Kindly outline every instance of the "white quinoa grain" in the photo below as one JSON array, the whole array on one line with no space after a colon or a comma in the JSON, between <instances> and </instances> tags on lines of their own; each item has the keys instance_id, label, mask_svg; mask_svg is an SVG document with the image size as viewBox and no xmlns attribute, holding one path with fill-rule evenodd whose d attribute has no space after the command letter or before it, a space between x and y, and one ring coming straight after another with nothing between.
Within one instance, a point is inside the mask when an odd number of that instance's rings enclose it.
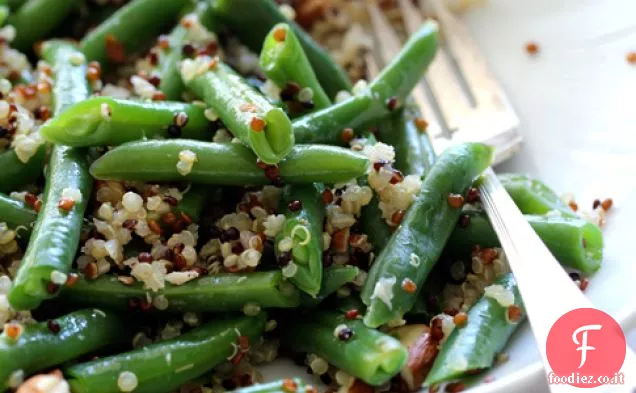
<instances>
[{"instance_id":1,"label":"white quinoa grain","mask_svg":"<svg viewBox=\"0 0 636 393\"><path fill-rule=\"evenodd\" d=\"M159 310L166 310L169 306L169 300L163 295L157 295L153 300L152 304Z\"/></svg>"},{"instance_id":2,"label":"white quinoa grain","mask_svg":"<svg viewBox=\"0 0 636 393\"><path fill-rule=\"evenodd\" d=\"M112 108L107 104L109 103L102 103L100 107L100 113L102 118L107 121L110 121L112 116Z\"/></svg>"},{"instance_id":3,"label":"white quinoa grain","mask_svg":"<svg viewBox=\"0 0 636 393\"><path fill-rule=\"evenodd\" d=\"M313 90L309 87L304 87L299 91L298 96L298 100L301 102L309 102L313 99L314 95L314 94Z\"/></svg>"},{"instance_id":4,"label":"white quinoa grain","mask_svg":"<svg viewBox=\"0 0 636 393\"><path fill-rule=\"evenodd\" d=\"M199 325L200 323L200 319L198 315L196 313L192 312L185 312L183 316L183 321L189 326L194 327Z\"/></svg>"},{"instance_id":5,"label":"white quinoa grain","mask_svg":"<svg viewBox=\"0 0 636 393\"><path fill-rule=\"evenodd\" d=\"M298 266L293 262L289 262L286 266L282 268L282 275L287 278L290 278L295 276L298 270Z\"/></svg>"},{"instance_id":6,"label":"white quinoa grain","mask_svg":"<svg viewBox=\"0 0 636 393\"><path fill-rule=\"evenodd\" d=\"M392 309L392 299L394 295L393 291L393 287L396 282L396 277L392 276L390 277L382 277L376 284L374 288L373 294L371 295L371 299L377 298L381 300L390 309Z\"/></svg>"},{"instance_id":7,"label":"white quinoa grain","mask_svg":"<svg viewBox=\"0 0 636 393\"><path fill-rule=\"evenodd\" d=\"M210 107L211 108L206 108L204 111L204 115L210 122L214 122L218 120L219 119L219 115L216 111L215 109Z\"/></svg>"},{"instance_id":8,"label":"white quinoa grain","mask_svg":"<svg viewBox=\"0 0 636 393\"><path fill-rule=\"evenodd\" d=\"M287 4L282 4L279 6L279 10L284 17L289 20L294 20L296 17L296 13L293 7Z\"/></svg>"},{"instance_id":9,"label":"white quinoa grain","mask_svg":"<svg viewBox=\"0 0 636 393\"><path fill-rule=\"evenodd\" d=\"M259 314L261 310L261 306L255 303L246 303L243 307L243 313L247 316L255 316Z\"/></svg>"},{"instance_id":10,"label":"white quinoa grain","mask_svg":"<svg viewBox=\"0 0 636 393\"><path fill-rule=\"evenodd\" d=\"M57 285L62 285L66 283L68 277L65 273L55 270L53 270L50 275L50 281Z\"/></svg>"},{"instance_id":11,"label":"white quinoa grain","mask_svg":"<svg viewBox=\"0 0 636 393\"><path fill-rule=\"evenodd\" d=\"M134 213L138 211L143 208L143 200L141 196L135 192L129 191L124 194L122 200L122 205L126 211Z\"/></svg>"},{"instance_id":12,"label":"white quinoa grain","mask_svg":"<svg viewBox=\"0 0 636 393\"><path fill-rule=\"evenodd\" d=\"M508 307L514 304L514 293L501 285L497 284L494 284L489 286L484 289L484 296L491 298L498 302L502 307Z\"/></svg>"},{"instance_id":13,"label":"white quinoa grain","mask_svg":"<svg viewBox=\"0 0 636 393\"><path fill-rule=\"evenodd\" d=\"M129 371L122 371L119 375L117 382L118 387L121 392L131 392L136 389L138 385L138 381L137 376L133 373Z\"/></svg>"},{"instance_id":14,"label":"white quinoa grain","mask_svg":"<svg viewBox=\"0 0 636 393\"><path fill-rule=\"evenodd\" d=\"M291 250L293 246L293 241L291 237L285 236L287 237L284 237L279 241L277 246L279 251L282 252L287 252Z\"/></svg>"},{"instance_id":15,"label":"white quinoa grain","mask_svg":"<svg viewBox=\"0 0 636 393\"><path fill-rule=\"evenodd\" d=\"M324 359L317 356L312 359L312 360L309 364L309 365L311 369L314 374L319 376L324 374L328 371L329 367L329 364Z\"/></svg>"}]
</instances>

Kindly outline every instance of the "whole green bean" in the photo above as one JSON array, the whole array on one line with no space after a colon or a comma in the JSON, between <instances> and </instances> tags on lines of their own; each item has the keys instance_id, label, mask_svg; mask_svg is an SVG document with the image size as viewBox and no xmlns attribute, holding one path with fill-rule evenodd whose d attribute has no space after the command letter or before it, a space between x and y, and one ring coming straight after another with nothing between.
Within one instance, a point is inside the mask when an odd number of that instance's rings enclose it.
<instances>
[{"instance_id":1,"label":"whole green bean","mask_svg":"<svg viewBox=\"0 0 636 393\"><path fill-rule=\"evenodd\" d=\"M14 199L0 193L0 221L6 223L11 228L15 228L21 226L23 226L30 230L31 226L35 221L37 217L37 214L34 209L28 206L23 202Z\"/></svg>"},{"instance_id":2,"label":"whole green bean","mask_svg":"<svg viewBox=\"0 0 636 393\"><path fill-rule=\"evenodd\" d=\"M369 328L357 319L347 320L344 313L332 311L319 311L308 315L301 315L286 321L281 330L282 344L297 352L304 352L316 354L335 366L356 377L372 385L380 385L388 381L399 372L406 362L407 358L407 350L395 339L375 329ZM349 329L350 334L342 333L335 335L344 328Z\"/></svg>"},{"instance_id":3,"label":"whole green bean","mask_svg":"<svg viewBox=\"0 0 636 393\"><path fill-rule=\"evenodd\" d=\"M502 350L523 319L511 323L506 316L508 309L502 306L495 300L483 295L469 310L467 324L462 327L456 327L442 346L430 372L425 381L423 386L430 386L452 380L490 368L494 364L495 356ZM514 293L514 304L523 309L522 301L512 274L508 274L495 283ZM522 318L525 318L524 314L522 310Z\"/></svg>"},{"instance_id":4,"label":"whole green bean","mask_svg":"<svg viewBox=\"0 0 636 393\"><path fill-rule=\"evenodd\" d=\"M116 99L109 97L94 97L77 103L41 126L40 132L44 138L51 142L76 147L111 145L117 145L127 142L142 139L150 139L162 137L182 137L188 139L211 140L210 123L204 115L204 110L196 105L178 102L147 102L131 100Z\"/></svg>"},{"instance_id":5,"label":"whole green bean","mask_svg":"<svg viewBox=\"0 0 636 393\"><path fill-rule=\"evenodd\" d=\"M602 261L603 249L603 237L599 227L583 219L563 216L525 215L526 219L554 256L562 264L588 274L593 273L599 269ZM478 245L482 247L496 247L500 245L498 238L487 217L484 212L468 212L469 224L465 227L456 227L448 242L448 246L454 250L469 253L473 245Z\"/></svg>"},{"instance_id":6,"label":"whole green bean","mask_svg":"<svg viewBox=\"0 0 636 393\"><path fill-rule=\"evenodd\" d=\"M234 143L229 144L211 143L181 140L131 142L111 150L95 161L91 167L91 174L98 179L138 180L143 181L191 181L197 183L228 185L267 184L271 182L265 175L263 170L257 167L256 158L248 147ZM334 183L351 179L366 173L368 161L364 156L350 150L331 146L311 145L296 145L284 161L279 163L280 178L284 183L297 184L317 182ZM190 173L183 175L179 173L176 166L179 161L179 153L188 150L194 152L197 158Z\"/></svg>"},{"instance_id":7,"label":"whole green bean","mask_svg":"<svg viewBox=\"0 0 636 393\"><path fill-rule=\"evenodd\" d=\"M12 46L21 51L28 51L32 49L33 44L45 38L75 9L79 6L80 2L77 0L68 0L60 2L59 0L28 0L9 16L8 23L16 28L16 36L12 42Z\"/></svg>"},{"instance_id":8,"label":"whole green bean","mask_svg":"<svg viewBox=\"0 0 636 393\"><path fill-rule=\"evenodd\" d=\"M355 129L384 118L390 115L392 111L404 103L409 93L417 83L434 57L438 46L438 28L435 22L426 22L411 36L395 59L389 64L384 69L366 89L350 98L325 109L303 116L293 122L293 130L298 143L313 143L344 144L341 137L342 129L351 128Z\"/></svg>"},{"instance_id":9,"label":"whole green bean","mask_svg":"<svg viewBox=\"0 0 636 393\"><path fill-rule=\"evenodd\" d=\"M92 190L92 179L88 171L88 161L84 151L58 145L54 147L47 168L47 176L44 193L44 202L37 220L25 254L8 297L11 304L15 309L24 310L36 308L44 299L54 297L61 280L69 271L78 246L83 218ZM44 58L55 67L53 96L55 103L55 114L60 114L70 105L87 97L86 67L75 62L78 52L71 43L56 42L43 47ZM58 208L66 189L78 193L81 198L73 202L69 209Z\"/></svg>"},{"instance_id":10,"label":"whole green bean","mask_svg":"<svg viewBox=\"0 0 636 393\"><path fill-rule=\"evenodd\" d=\"M248 303L255 303L264 308L291 308L299 306L299 292L290 284L283 280L282 274L277 271L244 274L221 274L199 278L178 286L167 284L165 288L157 292L146 290L140 282L132 285L124 285L115 277L103 276L95 280L80 279L74 286L64 288L61 295L64 300L70 303L101 307L118 310L129 310L131 299L144 300L148 292L152 297L163 296L168 300L167 311L217 312L242 310L243 306Z\"/></svg>"},{"instance_id":11,"label":"whole green bean","mask_svg":"<svg viewBox=\"0 0 636 393\"><path fill-rule=\"evenodd\" d=\"M261 383L250 386L237 389L232 391L234 393L302 393L306 391L305 383L299 378L289 378L266 383ZM290 389L294 389L291 392Z\"/></svg>"},{"instance_id":12,"label":"whole green bean","mask_svg":"<svg viewBox=\"0 0 636 393\"><path fill-rule=\"evenodd\" d=\"M189 4L190 0L133 0L118 10L95 29L86 34L80 43L80 49L88 59L101 62L123 63L127 56L139 50L154 38L177 17L182 9Z\"/></svg>"},{"instance_id":13,"label":"whole green bean","mask_svg":"<svg viewBox=\"0 0 636 393\"><path fill-rule=\"evenodd\" d=\"M239 347L243 341L255 342L264 330L267 315L262 313L255 317L223 318L203 325L174 339L156 343L137 350L72 366L63 370L73 393L108 393L124 391L133 391L137 393L158 393L175 391L181 384L202 375L218 364L239 354L246 349Z\"/></svg>"},{"instance_id":14,"label":"whole green bean","mask_svg":"<svg viewBox=\"0 0 636 393\"><path fill-rule=\"evenodd\" d=\"M173 29L168 36L169 46L168 48L156 51L157 55L157 64L154 68L153 74L157 75L160 81L158 89L165 94L167 100L179 100L185 88L180 72L179 67L180 63L183 59L183 46L188 42L189 32L180 22ZM208 2L198 2L192 11L192 13L207 30L215 30L215 22Z\"/></svg>"},{"instance_id":15,"label":"whole green bean","mask_svg":"<svg viewBox=\"0 0 636 393\"><path fill-rule=\"evenodd\" d=\"M70 361L104 347L124 342L131 338L131 332L126 327L125 321L113 313L102 311L98 309L84 309L56 318L53 324L46 322L25 325L24 331L16 341L5 335L0 335L0 388L6 388L7 380L14 371L21 370L27 375ZM59 326L59 332L55 332L48 326Z\"/></svg>"},{"instance_id":16,"label":"whole green bean","mask_svg":"<svg viewBox=\"0 0 636 393\"><path fill-rule=\"evenodd\" d=\"M288 83L292 82L297 84L301 88L308 88L313 92L313 96L312 100L316 109L322 109L331 105L331 101L319 83L310 63L294 31L289 24L283 23L275 25L265 39L260 56L260 66L266 76L274 82L279 88L284 89Z\"/></svg>"},{"instance_id":17,"label":"whole green bean","mask_svg":"<svg viewBox=\"0 0 636 393\"><path fill-rule=\"evenodd\" d=\"M2 170L0 173L0 192L8 192L17 190L20 187L35 182L40 176L43 170L46 157L47 149L45 143L38 148L35 154L25 164L20 160L14 150L10 149L0 153L0 167Z\"/></svg>"},{"instance_id":18,"label":"whole green bean","mask_svg":"<svg viewBox=\"0 0 636 393\"><path fill-rule=\"evenodd\" d=\"M502 174L497 176L519 209L525 214L545 214L551 211L555 210L568 217L578 217L574 211L545 184L539 180L525 175L517 174Z\"/></svg>"},{"instance_id":19,"label":"whole green bean","mask_svg":"<svg viewBox=\"0 0 636 393\"><path fill-rule=\"evenodd\" d=\"M323 88L331 98L335 97L339 91L351 89L351 82L344 69L335 62L325 49L315 42L308 33L295 23L287 19L280 11L275 1L271 0L213 0L212 5L213 9L223 23L227 24L243 43L256 53L260 52L266 36L272 27L278 23L288 23L298 38Z\"/></svg>"},{"instance_id":20,"label":"whole green bean","mask_svg":"<svg viewBox=\"0 0 636 393\"><path fill-rule=\"evenodd\" d=\"M279 211L285 215L285 222L275 241L275 248L279 261L287 263L283 269L283 274L292 269L296 270L290 277L290 281L303 291L312 296L316 296L321 288L323 271L322 267L322 238L324 215L324 204L322 198L322 186L317 184L306 184L308 185L289 186L285 187L280 203ZM290 242L289 247L284 244Z\"/></svg>"},{"instance_id":21,"label":"whole green bean","mask_svg":"<svg viewBox=\"0 0 636 393\"><path fill-rule=\"evenodd\" d=\"M407 211L400 225L393 233L387 244L374 262L362 292L362 299L368 307L364 320L366 325L375 327L401 317L410 310L421 287L440 255L460 216L461 208L453 207L450 200L454 193L462 193L471 185L473 180L490 164L492 157L492 148L481 144L467 143L448 148L436 162L422 184L420 192L416 200ZM406 290L414 285L416 290Z\"/></svg>"},{"instance_id":22,"label":"whole green bean","mask_svg":"<svg viewBox=\"0 0 636 393\"><path fill-rule=\"evenodd\" d=\"M251 148L260 159L267 164L276 164L289 153L294 144L294 137L290 120L282 109L275 107L264 97L249 85L227 65L220 63L213 69L203 73L190 76L184 70L188 68L186 62L194 62L198 60L185 60L182 64L182 76L187 87L206 102L210 106L215 109L221 119L235 137Z\"/></svg>"}]
</instances>

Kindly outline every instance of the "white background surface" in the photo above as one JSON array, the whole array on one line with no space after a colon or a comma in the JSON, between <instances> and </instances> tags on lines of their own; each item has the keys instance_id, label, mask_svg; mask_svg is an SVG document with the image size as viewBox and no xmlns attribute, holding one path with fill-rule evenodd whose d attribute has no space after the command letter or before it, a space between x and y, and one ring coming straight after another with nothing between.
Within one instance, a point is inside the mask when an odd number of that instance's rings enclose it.
<instances>
[{"instance_id":1,"label":"white background surface","mask_svg":"<svg viewBox=\"0 0 636 393\"><path fill-rule=\"evenodd\" d=\"M508 171L527 172L539 177L561 193L574 192L581 207L586 207L595 198L613 197L616 207L606 228L606 264L593 280L588 292L592 300L602 309L620 318L636 308L636 262L633 251L636 229L636 132L636 66L626 63L627 52L636 51L636 0L487 0L486 4L470 11L465 17L476 40L488 58L493 71L504 86L521 120L521 132L525 139L524 147L519 154L497 169ZM511 353L511 361L501 369L502 374L518 371L520 365L530 363L536 356L536 349L528 350L531 343L527 335L518 335ZM548 390L541 378L529 378L524 386L514 385L514 392L542 392ZM523 49L528 41L537 41L541 51L537 57L528 56ZM636 349L636 331L632 330L629 343Z\"/></svg>"}]
</instances>

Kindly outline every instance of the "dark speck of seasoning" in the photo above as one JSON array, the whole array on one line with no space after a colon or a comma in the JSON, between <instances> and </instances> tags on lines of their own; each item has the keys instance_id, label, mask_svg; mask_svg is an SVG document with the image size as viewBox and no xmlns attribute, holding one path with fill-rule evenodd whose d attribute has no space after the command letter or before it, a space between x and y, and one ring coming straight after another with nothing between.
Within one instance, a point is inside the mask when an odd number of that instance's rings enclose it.
<instances>
[{"instance_id":1,"label":"dark speck of seasoning","mask_svg":"<svg viewBox=\"0 0 636 393\"><path fill-rule=\"evenodd\" d=\"M230 227L225 232L224 230L223 235L221 238L222 241L231 241L239 239L240 233L238 229L234 227Z\"/></svg>"},{"instance_id":2,"label":"dark speck of seasoning","mask_svg":"<svg viewBox=\"0 0 636 393\"><path fill-rule=\"evenodd\" d=\"M195 54L196 50L192 44L186 43L186 44L182 46L182 54L187 57L191 57Z\"/></svg>"},{"instance_id":3,"label":"dark speck of seasoning","mask_svg":"<svg viewBox=\"0 0 636 393\"><path fill-rule=\"evenodd\" d=\"M349 327L345 327L338 332L338 339L342 341L347 341L351 339L353 335L353 330L350 328Z\"/></svg>"},{"instance_id":4,"label":"dark speck of seasoning","mask_svg":"<svg viewBox=\"0 0 636 393\"><path fill-rule=\"evenodd\" d=\"M587 243L585 238L583 238L582 241L582 246L584 249L587 248Z\"/></svg>"},{"instance_id":5,"label":"dark speck of seasoning","mask_svg":"<svg viewBox=\"0 0 636 393\"><path fill-rule=\"evenodd\" d=\"M209 237L212 239L220 238L222 234L222 230L215 226L210 227L210 228L208 232Z\"/></svg>"},{"instance_id":6,"label":"dark speck of seasoning","mask_svg":"<svg viewBox=\"0 0 636 393\"><path fill-rule=\"evenodd\" d=\"M389 111L393 111L397 107L398 103L398 101L397 97L393 96L387 100L387 107Z\"/></svg>"},{"instance_id":7,"label":"dark speck of seasoning","mask_svg":"<svg viewBox=\"0 0 636 393\"><path fill-rule=\"evenodd\" d=\"M293 212L297 212L301 210L303 205L302 206L302 201L298 200L292 200L288 205L288 209Z\"/></svg>"},{"instance_id":8,"label":"dark speck of seasoning","mask_svg":"<svg viewBox=\"0 0 636 393\"><path fill-rule=\"evenodd\" d=\"M328 267L332 265L333 261L333 259L332 255L328 252L323 252L322 261L324 267Z\"/></svg>"},{"instance_id":9,"label":"dark speck of seasoning","mask_svg":"<svg viewBox=\"0 0 636 393\"><path fill-rule=\"evenodd\" d=\"M52 282L48 282L47 284L47 288L46 289L48 294L54 294L58 291L59 287L58 285Z\"/></svg>"},{"instance_id":10,"label":"dark speck of seasoning","mask_svg":"<svg viewBox=\"0 0 636 393\"><path fill-rule=\"evenodd\" d=\"M291 260L292 258L292 256L290 252L282 252L279 257L278 260L279 265L282 266L287 266Z\"/></svg>"},{"instance_id":11,"label":"dark speck of seasoning","mask_svg":"<svg viewBox=\"0 0 636 393\"><path fill-rule=\"evenodd\" d=\"M593 209L597 209L601 204L601 201L599 199L595 199L593 202Z\"/></svg>"},{"instance_id":12,"label":"dark speck of seasoning","mask_svg":"<svg viewBox=\"0 0 636 393\"><path fill-rule=\"evenodd\" d=\"M469 215L465 214L460 216L459 225L462 228L467 228L470 224L471 217Z\"/></svg>"},{"instance_id":13,"label":"dark speck of seasoning","mask_svg":"<svg viewBox=\"0 0 636 393\"><path fill-rule=\"evenodd\" d=\"M222 382L222 384L223 388L229 391L236 389L236 383L231 379L224 379Z\"/></svg>"},{"instance_id":14,"label":"dark speck of seasoning","mask_svg":"<svg viewBox=\"0 0 636 393\"><path fill-rule=\"evenodd\" d=\"M181 136L181 128L178 126L174 124L172 124L168 126L167 131L169 136L172 137L176 138Z\"/></svg>"},{"instance_id":15,"label":"dark speck of seasoning","mask_svg":"<svg viewBox=\"0 0 636 393\"><path fill-rule=\"evenodd\" d=\"M306 102L302 102L301 104L305 109L310 110L314 108L315 107L315 103L312 101L308 101Z\"/></svg>"},{"instance_id":16,"label":"dark speck of seasoning","mask_svg":"<svg viewBox=\"0 0 636 393\"><path fill-rule=\"evenodd\" d=\"M388 161L382 160L381 160L373 163L373 167L376 172L378 171L387 164L388 164Z\"/></svg>"},{"instance_id":17,"label":"dark speck of seasoning","mask_svg":"<svg viewBox=\"0 0 636 393\"><path fill-rule=\"evenodd\" d=\"M47 322L47 326L48 328L52 333L57 334L61 331L61 326L54 320L50 320Z\"/></svg>"}]
</instances>

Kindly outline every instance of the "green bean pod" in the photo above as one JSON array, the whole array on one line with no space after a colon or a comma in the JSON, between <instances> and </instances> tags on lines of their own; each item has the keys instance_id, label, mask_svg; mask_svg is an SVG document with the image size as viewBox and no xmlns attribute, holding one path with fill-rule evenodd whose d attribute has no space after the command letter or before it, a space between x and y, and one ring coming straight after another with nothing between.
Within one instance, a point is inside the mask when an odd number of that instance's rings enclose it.
<instances>
[{"instance_id":1,"label":"green bean pod","mask_svg":"<svg viewBox=\"0 0 636 393\"><path fill-rule=\"evenodd\" d=\"M182 25L179 22L168 35L169 47L156 51L157 55L157 65L154 67L153 74L158 76L160 80L158 88L165 96L167 100L179 100L185 88L180 72L179 67L180 63L183 59L183 45L187 43L189 35L188 30ZM198 2L191 13L196 16L202 25L209 30L214 30L215 24L208 2Z\"/></svg>"},{"instance_id":2,"label":"green bean pod","mask_svg":"<svg viewBox=\"0 0 636 393\"><path fill-rule=\"evenodd\" d=\"M93 180L88 171L89 167L86 152L68 147L54 146L48 166L44 195L44 202L37 220L25 254L8 297L11 304L15 309L24 310L36 308L45 299L55 296L60 283L54 283L53 275L60 277L69 272L79 243L84 214L90 198ZM43 47L44 58L55 67L53 96L55 103L55 114L60 114L70 105L88 97L88 88L85 77L87 67L74 61L78 53L71 44L58 42ZM68 210L58 207L63 197L65 189L73 190L81 196Z\"/></svg>"},{"instance_id":3,"label":"green bean pod","mask_svg":"<svg viewBox=\"0 0 636 393\"><path fill-rule=\"evenodd\" d=\"M162 290L155 292L145 289L141 283L136 283L132 285L124 285L115 277L103 276L95 280L80 279L74 286L64 288L61 295L69 303L101 307L118 310L128 310L130 306L130 299L145 300L148 293L153 298L162 295L167 299L168 303L167 311L221 312L242 310L243 306L248 303L257 304L264 308L289 308L298 307L300 300L299 292L290 284L283 280L282 274L277 271L242 274L221 274L199 278L178 286L169 284Z\"/></svg>"},{"instance_id":4,"label":"green bean pod","mask_svg":"<svg viewBox=\"0 0 636 393\"><path fill-rule=\"evenodd\" d=\"M456 327L442 346L430 372L424 382L424 386L430 386L460 378L490 368L494 363L496 355L501 352L514 332L525 317L524 312L521 320L514 322L509 322L507 316L507 308L502 306L495 300L483 295L471 308L468 312L468 320L466 325L462 327ZM512 274L508 274L495 283L514 293L514 304L523 309L522 301Z\"/></svg>"},{"instance_id":5,"label":"green bean pod","mask_svg":"<svg viewBox=\"0 0 636 393\"><path fill-rule=\"evenodd\" d=\"M306 315L302 315L287 321L282 328L281 337L285 337L281 343L296 352L304 352L316 354L347 373L375 386L380 385L390 380L405 365L407 358L407 350L395 339L377 330L365 326L362 321L346 319L344 313L329 311L321 311ZM341 325L348 327L353 332L348 339L336 336L336 332Z\"/></svg>"},{"instance_id":6,"label":"green bean pod","mask_svg":"<svg viewBox=\"0 0 636 393\"><path fill-rule=\"evenodd\" d=\"M316 297L311 297L305 294L301 295L301 306L305 308L311 308L315 307L343 286L354 281L360 271L357 267L350 265L332 265L324 270L320 291Z\"/></svg>"},{"instance_id":7,"label":"green bean pod","mask_svg":"<svg viewBox=\"0 0 636 393\"><path fill-rule=\"evenodd\" d=\"M6 0L2 0L1 2L0 0L0 25L4 25L4 24L8 17L11 11L9 5L8 5Z\"/></svg>"},{"instance_id":8,"label":"green bean pod","mask_svg":"<svg viewBox=\"0 0 636 393\"><path fill-rule=\"evenodd\" d=\"M322 260L322 238L324 215L324 204L322 198L322 186L317 184L306 184L308 185L290 186L285 187L281 200L279 211L285 215L285 222L275 241L275 249L279 259L288 258L289 262L283 269L283 275L291 268L296 270L289 280L300 289L311 296L316 296L321 288L323 271ZM281 251L286 242L291 242L289 250Z\"/></svg>"},{"instance_id":9,"label":"green bean pod","mask_svg":"<svg viewBox=\"0 0 636 393\"><path fill-rule=\"evenodd\" d=\"M212 194L212 190L208 187L203 185L192 185L188 191L183 194L183 198L173 210L173 211L187 215L192 221L197 222L199 221L201 214L206 204L208 195Z\"/></svg>"},{"instance_id":10,"label":"green bean pod","mask_svg":"<svg viewBox=\"0 0 636 393\"><path fill-rule=\"evenodd\" d=\"M189 181L197 183L225 185L268 184L272 182L265 175L263 170L257 167L256 158L248 147L235 143L217 143L182 140L131 142L111 150L94 162L91 168L91 174L98 179L138 180L143 181ZM366 157L350 150L331 146L311 145L296 145L284 161L279 162L280 177L283 182L291 184L303 184L316 182L333 183L349 180L366 173L368 162ZM188 150L194 152L197 158L190 173L181 176L177 168L180 152Z\"/></svg>"},{"instance_id":11,"label":"green bean pod","mask_svg":"<svg viewBox=\"0 0 636 393\"><path fill-rule=\"evenodd\" d=\"M586 274L592 274L600 268L603 252L603 240L602 233L599 227L583 219L563 216L556 216L526 215L525 218L554 256L562 265L576 269ZM448 246L455 251L469 253L473 245L478 245L482 247L496 247L500 246L498 238L485 213L481 212L468 212L469 224L465 227L456 227L448 242Z\"/></svg>"},{"instance_id":12,"label":"green bean pod","mask_svg":"<svg viewBox=\"0 0 636 393\"><path fill-rule=\"evenodd\" d=\"M137 393L158 393L175 391L181 384L200 376L225 360L232 358L246 349L239 347L242 341L254 342L259 338L265 327L266 315L262 313L255 317L221 318L201 326L174 339L156 343L134 351L99 359L69 367L63 370L73 393L108 393L124 391L133 391ZM135 386L129 390L122 389L122 387ZM126 384L132 377L131 385Z\"/></svg>"},{"instance_id":13,"label":"green bean pod","mask_svg":"<svg viewBox=\"0 0 636 393\"><path fill-rule=\"evenodd\" d=\"M498 178L517 206L524 214L545 214L551 211L555 210L567 217L578 217L574 211L552 190L540 180L532 178L528 176L519 174L500 174Z\"/></svg>"},{"instance_id":14,"label":"green bean pod","mask_svg":"<svg viewBox=\"0 0 636 393\"><path fill-rule=\"evenodd\" d=\"M188 5L191 0L132 0L113 14L101 24L84 36L80 43L80 48L89 60L98 61L102 63L121 63L126 60L126 56L138 51L150 42L166 27L176 19L182 9Z\"/></svg>"},{"instance_id":15,"label":"green bean pod","mask_svg":"<svg viewBox=\"0 0 636 393\"><path fill-rule=\"evenodd\" d=\"M187 87L200 97L210 106L215 109L223 123L232 133L236 137L252 149L257 156L264 162L268 164L276 164L289 153L294 144L294 137L290 120L282 109L275 107L264 97L247 83L233 70L227 65L220 63L215 68L200 75L194 75L191 80L183 71L186 67L185 60L182 67L182 76ZM260 126L254 122L262 122Z\"/></svg>"},{"instance_id":16,"label":"green bean pod","mask_svg":"<svg viewBox=\"0 0 636 393\"><path fill-rule=\"evenodd\" d=\"M20 160L15 152L12 148L0 153L0 167L2 170L0 173L0 192L8 192L17 190L20 187L34 182L41 176L44 166L47 149L45 143L38 148L35 154L25 164Z\"/></svg>"},{"instance_id":17,"label":"green bean pod","mask_svg":"<svg viewBox=\"0 0 636 393\"><path fill-rule=\"evenodd\" d=\"M33 44L47 37L57 26L61 24L70 13L79 6L80 1L76 0L68 0L60 2L59 0L28 0L9 16L7 23L16 28L16 36L12 42L12 46L21 51L29 51L33 49Z\"/></svg>"},{"instance_id":18,"label":"green bean pod","mask_svg":"<svg viewBox=\"0 0 636 393\"><path fill-rule=\"evenodd\" d=\"M278 4L272 0L217 0L212 3L213 11L239 38L242 42L255 52L260 52L268 32L278 23L288 23L296 35L306 54L322 86L330 98L334 98L339 91L352 89L351 82L345 70L334 61L327 51L312 39L310 35L294 22L287 19L280 11Z\"/></svg>"},{"instance_id":19,"label":"green bean pod","mask_svg":"<svg viewBox=\"0 0 636 393\"><path fill-rule=\"evenodd\" d=\"M304 51L293 30L288 23L280 23L275 25L265 39L260 56L260 66L266 76L276 84L279 88L284 89L287 84L291 82L296 83L301 88L308 88L312 90L313 94L312 100L316 109L322 109L331 105L331 101L321 86Z\"/></svg>"},{"instance_id":20,"label":"green bean pod","mask_svg":"<svg viewBox=\"0 0 636 393\"><path fill-rule=\"evenodd\" d=\"M189 139L210 140L212 135L210 131L210 123L204 115L204 110L196 105L178 102L148 102L132 100L115 99L110 97L93 97L75 104L62 113L41 126L40 132L44 138L53 143L77 147L116 145L135 140L159 138L178 137Z\"/></svg>"},{"instance_id":21,"label":"green bean pod","mask_svg":"<svg viewBox=\"0 0 636 393\"><path fill-rule=\"evenodd\" d=\"M450 205L449 198L453 193L462 194L469 187L477 176L491 163L493 148L477 143L465 143L448 148L436 162L422 184L420 193L406 213L401 223L393 233L387 244L374 262L362 292L362 299L368 307L364 320L366 325L376 327L401 317L410 310L423 283L437 261L460 216L461 209ZM403 289L410 279L410 284L415 284L415 291Z\"/></svg>"},{"instance_id":22,"label":"green bean pod","mask_svg":"<svg viewBox=\"0 0 636 393\"><path fill-rule=\"evenodd\" d=\"M303 380L299 378L289 378L266 383L261 383L250 386L237 389L232 391L234 393L294 393L289 390L293 388L295 392L301 393L306 391L305 388L305 384Z\"/></svg>"},{"instance_id":23,"label":"green bean pod","mask_svg":"<svg viewBox=\"0 0 636 393\"><path fill-rule=\"evenodd\" d=\"M131 331L125 328L125 321L115 314L95 309L84 309L59 317L54 320L60 328L59 333L54 333L49 327L48 321L35 324L25 325L25 330L17 340L13 340L6 335L0 335L0 388L6 388L8 378L14 371L21 370L27 375L64 363L95 351L100 348L124 342L131 338Z\"/></svg>"},{"instance_id":24,"label":"green bean pod","mask_svg":"<svg viewBox=\"0 0 636 393\"><path fill-rule=\"evenodd\" d=\"M22 226L27 228L29 230L37 218L37 214L34 209L28 206L23 202L14 199L0 193L0 222L5 222L10 228L14 228Z\"/></svg>"},{"instance_id":25,"label":"green bean pod","mask_svg":"<svg viewBox=\"0 0 636 393\"><path fill-rule=\"evenodd\" d=\"M359 128L387 117L400 105L404 103L408 95L417 83L433 59L438 46L438 28L436 22L426 22L409 39L394 60L390 62L371 84L363 91L341 102L319 111L309 114L297 119L292 124L297 143L313 143L344 144L341 136L342 130L346 128Z\"/></svg>"}]
</instances>

